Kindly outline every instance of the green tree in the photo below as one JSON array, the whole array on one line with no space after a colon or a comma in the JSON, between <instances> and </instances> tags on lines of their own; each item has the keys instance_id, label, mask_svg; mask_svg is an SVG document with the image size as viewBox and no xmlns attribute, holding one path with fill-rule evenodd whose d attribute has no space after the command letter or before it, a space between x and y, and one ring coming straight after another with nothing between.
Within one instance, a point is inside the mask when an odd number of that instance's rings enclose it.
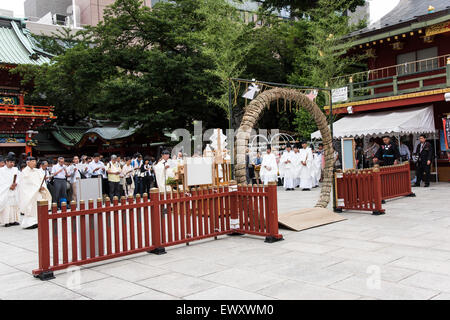
<instances>
[{"instance_id":1,"label":"green tree","mask_svg":"<svg viewBox=\"0 0 450 320\"><path fill-rule=\"evenodd\" d=\"M55 58L51 64L35 70L33 79L36 86L33 97L46 99L48 103L56 106L56 112L61 122L72 123L87 116L123 121L125 127L134 126L146 133L181 127L190 127L194 119L201 119L208 125L222 126L226 125L226 116L220 107L211 102L211 97L219 98L221 93L217 86L221 79L208 70L215 69L215 64L210 55L203 53L203 44L197 33L202 32L205 27L205 18L199 13L201 2L193 0L179 0L175 2L158 4L151 10L139 0L118 0L104 11L104 21L94 27L90 27L80 35L79 42Z\"/></svg>"},{"instance_id":2,"label":"green tree","mask_svg":"<svg viewBox=\"0 0 450 320\"><path fill-rule=\"evenodd\" d=\"M221 94L218 98L211 96L209 101L219 106L228 112L228 91L229 79L238 77L242 75L250 58L249 53L254 47L256 42L252 38L253 30L253 26L245 23L241 17L238 10L227 1L223 0L198 0L199 6L196 12L204 22L204 26L199 32L194 33L203 45L202 52L213 61L214 65L211 69L205 71L221 80L216 84ZM240 1L235 0L236 3Z\"/></svg>"},{"instance_id":3,"label":"green tree","mask_svg":"<svg viewBox=\"0 0 450 320\"><path fill-rule=\"evenodd\" d=\"M313 9L321 8L320 0L260 0L264 8L269 9L289 9L292 15L293 16L302 17L306 13ZM359 6L364 5L365 0L333 0L334 6L337 10L343 11L349 9L347 10L353 11Z\"/></svg>"},{"instance_id":4,"label":"green tree","mask_svg":"<svg viewBox=\"0 0 450 320\"><path fill-rule=\"evenodd\" d=\"M57 32L53 32L50 36L46 35L33 35L34 40L38 47L44 51L54 55L60 55L64 53L68 49L72 48L79 43L79 36L80 32L75 32L69 28L64 27L57 30Z\"/></svg>"},{"instance_id":5,"label":"green tree","mask_svg":"<svg viewBox=\"0 0 450 320\"><path fill-rule=\"evenodd\" d=\"M323 88L331 84L332 77L333 78L353 71L353 67L362 61L366 57L363 55L353 55L349 54L350 44L352 39L347 37L349 33L364 26L364 22L356 26L349 24L349 18L341 13L349 8L350 4L343 6L344 1L322 0L318 0L316 6L307 12L306 18L294 23L296 29L293 33L302 35L302 45L296 49L295 59L293 72L289 75L289 82L306 86L321 87ZM304 138L308 138L311 133L317 129L312 117L304 110L302 109L297 112L294 122L299 132ZM319 106L323 106L329 103L330 96L324 92L321 92L317 99Z\"/></svg>"}]
</instances>

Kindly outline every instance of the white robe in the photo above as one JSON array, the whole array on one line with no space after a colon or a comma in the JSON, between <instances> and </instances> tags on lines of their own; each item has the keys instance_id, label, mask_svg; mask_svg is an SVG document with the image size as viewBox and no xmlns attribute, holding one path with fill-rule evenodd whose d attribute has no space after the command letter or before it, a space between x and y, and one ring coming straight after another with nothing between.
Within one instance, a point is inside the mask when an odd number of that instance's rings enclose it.
<instances>
[{"instance_id":1,"label":"white robe","mask_svg":"<svg viewBox=\"0 0 450 320\"><path fill-rule=\"evenodd\" d=\"M286 189L290 189L295 188L296 171L293 163L295 158L293 150L289 152L285 151L282 155L279 162L280 176L284 177L284 188ZM286 161L291 161L287 164Z\"/></svg>"},{"instance_id":2,"label":"white robe","mask_svg":"<svg viewBox=\"0 0 450 320\"><path fill-rule=\"evenodd\" d=\"M293 161L292 161L294 168L294 177L295 175L294 183L295 187L298 187L300 184L300 175L301 167L300 152L295 153L294 151L293 156Z\"/></svg>"},{"instance_id":3,"label":"white robe","mask_svg":"<svg viewBox=\"0 0 450 320\"><path fill-rule=\"evenodd\" d=\"M44 177L43 171L38 169L32 169L27 166L22 171L20 175L20 184L18 185L19 199L19 208L21 213L24 213L24 217L21 223L22 228L27 228L37 224L37 202L41 200L47 200L49 209L51 206L51 195L46 186L45 183L42 184ZM45 189L41 191L40 190L41 185Z\"/></svg>"},{"instance_id":4,"label":"white robe","mask_svg":"<svg viewBox=\"0 0 450 320\"><path fill-rule=\"evenodd\" d=\"M160 192L164 192L164 190L169 191L171 190L171 187L166 185L167 178L174 178L176 173L177 167L177 162L176 160L168 159L165 163L165 161L161 159L154 167L154 170L158 186ZM170 168L165 168L166 165L170 166L168 167Z\"/></svg>"},{"instance_id":5,"label":"white robe","mask_svg":"<svg viewBox=\"0 0 450 320\"><path fill-rule=\"evenodd\" d=\"M305 162L306 162L306 165L301 164L300 175L300 188L305 189L311 189L313 185L312 180L312 168L313 156L311 148L307 148L305 149L301 149L300 152L300 161Z\"/></svg>"},{"instance_id":6,"label":"white robe","mask_svg":"<svg viewBox=\"0 0 450 320\"><path fill-rule=\"evenodd\" d=\"M11 184L12 186L14 180L14 176L16 176L16 182L18 185L18 178L19 172L16 167L8 168L5 166L0 169L0 225L12 223L19 222L19 211L18 206L19 202L18 191L18 187L15 188L15 190L10 190Z\"/></svg>"},{"instance_id":7,"label":"white robe","mask_svg":"<svg viewBox=\"0 0 450 320\"><path fill-rule=\"evenodd\" d=\"M319 185L319 181L321 177L322 155L318 155L317 153L313 153L313 160L311 174L312 172L313 187L315 187Z\"/></svg>"},{"instance_id":8,"label":"white robe","mask_svg":"<svg viewBox=\"0 0 450 320\"><path fill-rule=\"evenodd\" d=\"M272 153L269 154L265 153L262 158L260 173L261 180L262 180L265 186L269 183L267 182L277 181L278 172L278 168L275 155Z\"/></svg>"}]
</instances>

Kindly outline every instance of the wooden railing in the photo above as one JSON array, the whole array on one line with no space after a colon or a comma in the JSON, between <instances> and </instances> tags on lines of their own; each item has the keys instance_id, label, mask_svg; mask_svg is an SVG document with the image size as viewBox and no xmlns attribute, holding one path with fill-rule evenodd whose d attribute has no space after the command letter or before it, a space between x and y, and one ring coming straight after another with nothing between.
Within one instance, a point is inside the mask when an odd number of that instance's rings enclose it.
<instances>
[{"instance_id":1,"label":"wooden railing","mask_svg":"<svg viewBox=\"0 0 450 320\"><path fill-rule=\"evenodd\" d=\"M34 276L44 280L54 278L53 271L64 269L74 265L82 265L142 252L160 254L165 253L165 247L176 245L227 234L251 234L265 237L267 243L283 239L278 230L277 189L275 182L265 186L243 186L232 184L225 186L193 189L191 193L173 192L164 195L156 188L151 190L150 197L146 194L135 199L122 197L120 201L116 198L112 202L107 198L105 205L99 198L95 209L93 200L89 200L87 208L84 202L80 202L80 209L77 210L75 202L70 203L70 210L64 202L60 212L54 203L50 214L47 201L38 202L38 240L39 268L32 272Z\"/></svg>"},{"instance_id":2,"label":"wooden railing","mask_svg":"<svg viewBox=\"0 0 450 320\"><path fill-rule=\"evenodd\" d=\"M3 115L11 116L18 115L22 116L47 117L53 117L53 113L54 107L48 106L40 106L20 105L16 105L0 104L0 115L5 116Z\"/></svg>"},{"instance_id":3,"label":"wooden railing","mask_svg":"<svg viewBox=\"0 0 450 320\"><path fill-rule=\"evenodd\" d=\"M335 174L336 195L337 211L347 210L370 211L376 214L381 214L386 211L382 207L383 200L404 196L414 196L411 190L410 167L409 162L397 165L380 167L377 164L374 168L359 170L345 170L347 171L338 170Z\"/></svg>"},{"instance_id":4,"label":"wooden railing","mask_svg":"<svg viewBox=\"0 0 450 320\"><path fill-rule=\"evenodd\" d=\"M394 95L398 95L427 90L450 87L450 54L442 56L400 64L339 77L333 78L331 82L333 87L340 87L347 86L349 97L347 102L351 102Z\"/></svg>"}]
</instances>

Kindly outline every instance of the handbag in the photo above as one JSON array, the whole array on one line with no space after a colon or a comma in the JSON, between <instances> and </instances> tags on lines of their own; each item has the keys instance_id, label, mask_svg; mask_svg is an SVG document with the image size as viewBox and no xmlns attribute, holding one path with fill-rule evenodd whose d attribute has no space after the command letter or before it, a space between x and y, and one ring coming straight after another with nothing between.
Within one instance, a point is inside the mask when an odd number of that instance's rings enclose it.
<instances>
[{"instance_id":1,"label":"handbag","mask_svg":"<svg viewBox=\"0 0 450 320\"><path fill-rule=\"evenodd\" d=\"M126 177L126 183L127 185L131 185L132 183L133 182L131 177Z\"/></svg>"}]
</instances>

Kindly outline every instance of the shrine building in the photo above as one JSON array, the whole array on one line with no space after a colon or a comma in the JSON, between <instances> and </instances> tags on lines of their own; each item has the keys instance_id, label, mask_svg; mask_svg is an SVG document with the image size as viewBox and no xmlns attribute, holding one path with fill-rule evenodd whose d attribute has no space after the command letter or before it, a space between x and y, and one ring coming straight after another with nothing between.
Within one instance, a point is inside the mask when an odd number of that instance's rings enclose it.
<instances>
[{"instance_id":1,"label":"shrine building","mask_svg":"<svg viewBox=\"0 0 450 320\"><path fill-rule=\"evenodd\" d=\"M24 97L31 88L26 85L22 85L20 75L10 73L10 71L20 65L41 65L50 62L52 55L49 54L36 47L35 43L30 33L25 27L22 19L7 17L0 17L0 154L6 154L11 151L15 152L17 156L22 153L32 154L32 149L36 144L34 138L40 126L51 121L56 118L53 114L53 107L49 106L40 106L26 105L24 102Z\"/></svg>"}]
</instances>

